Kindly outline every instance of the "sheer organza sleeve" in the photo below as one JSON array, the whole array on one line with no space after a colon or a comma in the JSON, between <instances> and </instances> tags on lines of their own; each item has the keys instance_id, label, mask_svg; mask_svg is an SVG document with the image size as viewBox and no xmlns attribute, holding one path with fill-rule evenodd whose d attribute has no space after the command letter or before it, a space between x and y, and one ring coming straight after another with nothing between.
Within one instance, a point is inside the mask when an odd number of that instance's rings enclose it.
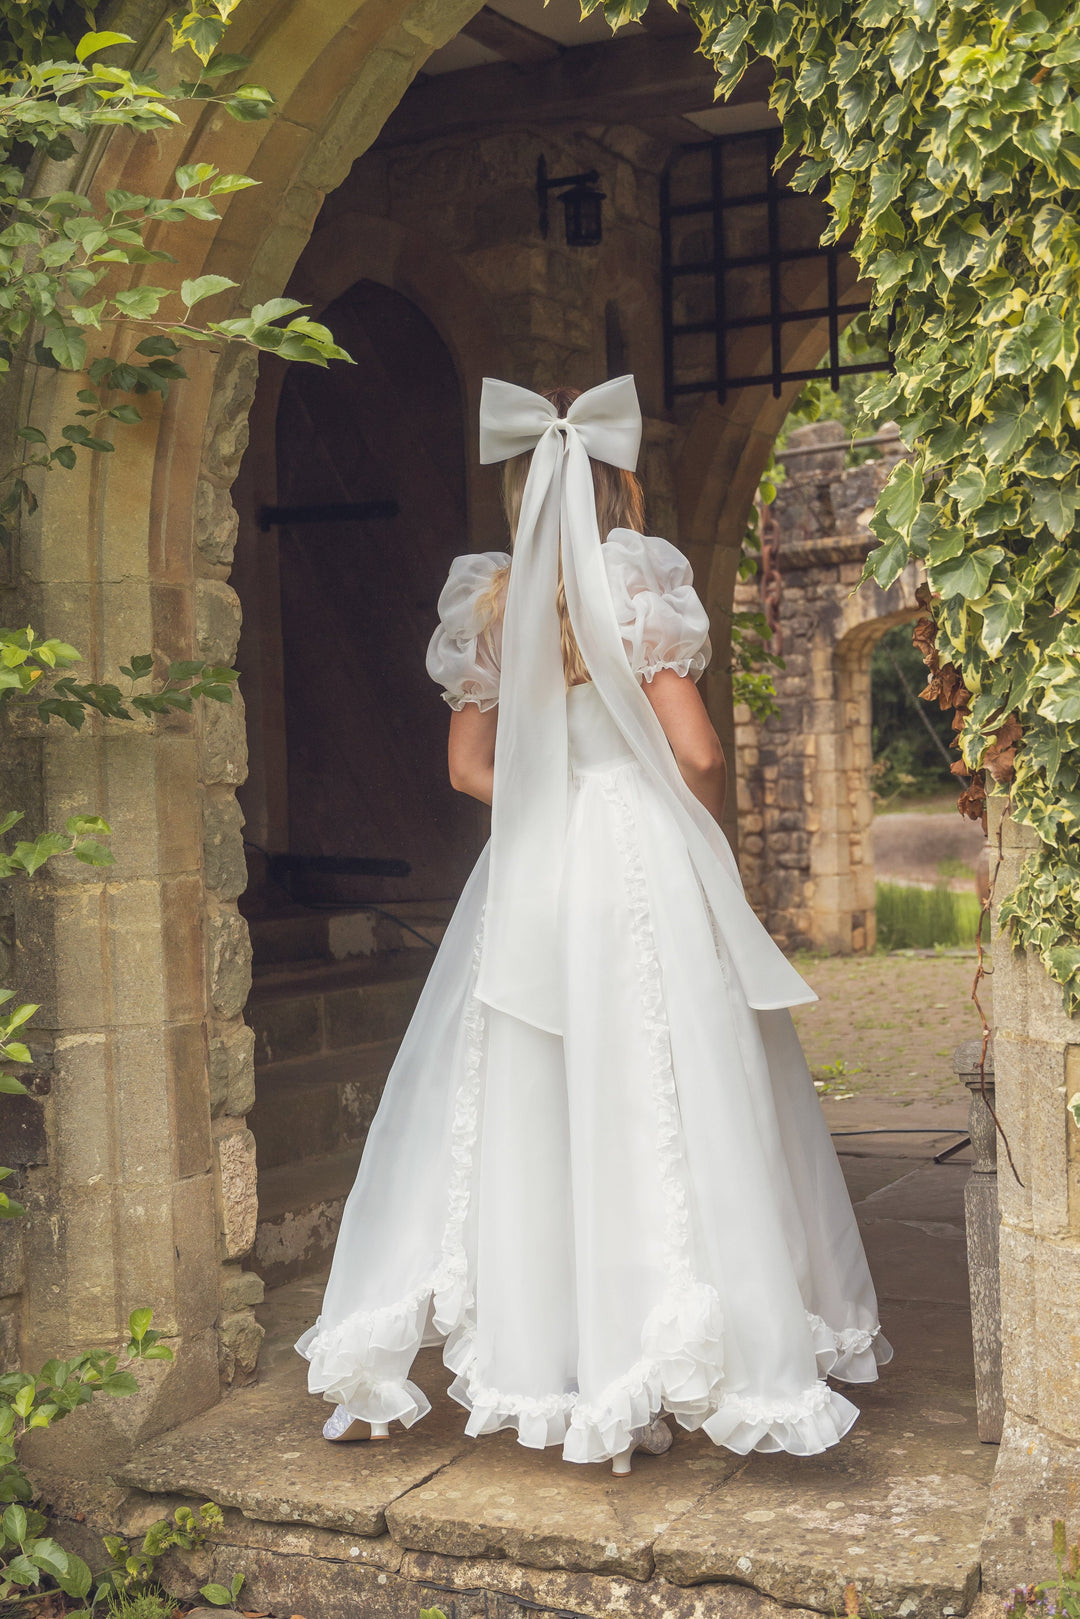
<instances>
[{"instance_id":1,"label":"sheer organza sleeve","mask_svg":"<svg viewBox=\"0 0 1080 1619\"><path fill-rule=\"evenodd\" d=\"M433 680L444 687L444 699L457 711L467 703L476 703L482 712L495 706L499 699L501 637L502 622L500 604L489 599L496 575L509 566L509 555L495 552L462 555L454 559L438 603L440 623L429 644L425 667Z\"/></svg>"},{"instance_id":2,"label":"sheer organza sleeve","mask_svg":"<svg viewBox=\"0 0 1080 1619\"><path fill-rule=\"evenodd\" d=\"M670 669L699 680L711 657L708 617L693 587L691 567L685 557L663 538L643 536L631 530L615 529L609 535L603 549L616 614L633 673L650 681L660 669Z\"/></svg>"}]
</instances>

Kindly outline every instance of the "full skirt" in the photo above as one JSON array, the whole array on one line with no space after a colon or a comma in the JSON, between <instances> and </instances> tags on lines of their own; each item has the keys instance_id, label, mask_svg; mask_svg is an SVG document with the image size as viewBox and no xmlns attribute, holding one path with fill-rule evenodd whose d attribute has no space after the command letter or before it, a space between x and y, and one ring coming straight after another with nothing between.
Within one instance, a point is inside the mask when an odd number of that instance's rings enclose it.
<instances>
[{"instance_id":1,"label":"full skirt","mask_svg":"<svg viewBox=\"0 0 1080 1619\"><path fill-rule=\"evenodd\" d=\"M875 1294L846 1188L789 1012L750 1009L681 837L661 797L636 763L576 775L571 795L560 906L565 1032L551 1035L483 1005L475 998L488 860L481 855L458 905L393 1068L345 1212L321 1316L296 1346L309 1361L309 1389L366 1421L415 1423L430 1407L409 1371L422 1343L440 1343L472 1436L512 1426L525 1446L561 1445L568 1461L598 1462L628 1448L632 1434L662 1410L734 1451L820 1452L843 1436L859 1413L825 1378L867 1383L892 1353L879 1331Z\"/></svg>"}]
</instances>

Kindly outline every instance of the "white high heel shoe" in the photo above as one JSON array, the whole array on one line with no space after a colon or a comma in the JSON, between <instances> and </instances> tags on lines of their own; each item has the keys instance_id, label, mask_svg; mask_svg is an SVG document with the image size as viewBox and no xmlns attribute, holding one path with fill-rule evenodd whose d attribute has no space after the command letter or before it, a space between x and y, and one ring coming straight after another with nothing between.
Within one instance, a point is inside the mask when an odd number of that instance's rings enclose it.
<instances>
[{"instance_id":1,"label":"white high heel shoe","mask_svg":"<svg viewBox=\"0 0 1080 1619\"><path fill-rule=\"evenodd\" d=\"M616 1476L628 1476L632 1469L632 1457L635 1451L640 1449L651 1455L661 1455L671 1448L673 1441L671 1430L659 1415L646 1427L633 1431L633 1442L630 1447L612 1458L612 1473Z\"/></svg>"},{"instance_id":2,"label":"white high heel shoe","mask_svg":"<svg viewBox=\"0 0 1080 1619\"><path fill-rule=\"evenodd\" d=\"M378 1440L389 1438L389 1425L385 1423L368 1423L360 1419L352 1417L343 1405L338 1405L323 1426L322 1433L324 1438L332 1442L352 1441L365 1439Z\"/></svg>"}]
</instances>

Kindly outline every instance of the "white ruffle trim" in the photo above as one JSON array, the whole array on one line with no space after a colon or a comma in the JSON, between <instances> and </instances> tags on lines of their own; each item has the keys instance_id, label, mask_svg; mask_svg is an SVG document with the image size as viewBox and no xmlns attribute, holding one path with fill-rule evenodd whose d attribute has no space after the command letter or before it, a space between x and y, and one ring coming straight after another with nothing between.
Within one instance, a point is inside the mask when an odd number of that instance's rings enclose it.
<instances>
[{"instance_id":1,"label":"white ruffle trim","mask_svg":"<svg viewBox=\"0 0 1080 1619\"><path fill-rule=\"evenodd\" d=\"M713 1415L704 1422L703 1429L715 1443L743 1455L752 1451L785 1453L801 1456L819 1454L842 1439L859 1416L859 1409L821 1380L790 1400L763 1400L736 1395L726 1397Z\"/></svg>"},{"instance_id":2,"label":"white ruffle trim","mask_svg":"<svg viewBox=\"0 0 1080 1619\"><path fill-rule=\"evenodd\" d=\"M687 1430L703 1429L714 1442L738 1453L784 1451L796 1455L817 1454L841 1440L859 1415L857 1407L820 1380L792 1398L762 1399L723 1390L723 1322L714 1290L699 1283L653 1310L642 1331L642 1357L596 1399L586 1403L574 1391L536 1398L489 1388L478 1381L475 1363L476 1332L472 1309L448 1333L443 1359L456 1375L449 1394L470 1413L465 1432L472 1437L514 1428L521 1444L534 1449L560 1444L566 1461L585 1463L604 1461L630 1447L633 1432L667 1411ZM311 1361L309 1387L362 1420L411 1425L431 1409L422 1391L411 1380L390 1376L382 1355L412 1359L421 1346L433 1296L430 1290L387 1309L347 1318L333 1333L322 1333L318 1323L298 1341L297 1349ZM846 1337L821 1325L831 1342Z\"/></svg>"},{"instance_id":3,"label":"white ruffle trim","mask_svg":"<svg viewBox=\"0 0 1080 1619\"><path fill-rule=\"evenodd\" d=\"M633 672L651 684L655 675L662 670L674 670L681 678L691 674L695 682L699 681L707 666L711 653L708 647L690 656L672 661L658 661L645 664Z\"/></svg>"},{"instance_id":4,"label":"white ruffle trim","mask_svg":"<svg viewBox=\"0 0 1080 1619\"><path fill-rule=\"evenodd\" d=\"M471 703L476 705L481 713L487 712L499 705L499 695L472 693L467 691L462 693L442 692L443 700L456 712L461 711L466 705Z\"/></svg>"},{"instance_id":5,"label":"white ruffle trim","mask_svg":"<svg viewBox=\"0 0 1080 1619\"><path fill-rule=\"evenodd\" d=\"M430 1411L430 1403L420 1388L398 1371L403 1355L411 1362L421 1344L429 1305L430 1289L378 1311L353 1313L331 1331L323 1330L321 1316L294 1346L309 1362L308 1391L320 1394L330 1403L345 1406L351 1416L365 1421L386 1423L399 1420L408 1428Z\"/></svg>"},{"instance_id":6,"label":"white ruffle trim","mask_svg":"<svg viewBox=\"0 0 1080 1619\"><path fill-rule=\"evenodd\" d=\"M893 1350L877 1322L871 1327L851 1327L838 1330L832 1329L819 1315L806 1311L806 1320L812 1332L819 1373L853 1385L877 1381L877 1368L893 1359Z\"/></svg>"}]
</instances>

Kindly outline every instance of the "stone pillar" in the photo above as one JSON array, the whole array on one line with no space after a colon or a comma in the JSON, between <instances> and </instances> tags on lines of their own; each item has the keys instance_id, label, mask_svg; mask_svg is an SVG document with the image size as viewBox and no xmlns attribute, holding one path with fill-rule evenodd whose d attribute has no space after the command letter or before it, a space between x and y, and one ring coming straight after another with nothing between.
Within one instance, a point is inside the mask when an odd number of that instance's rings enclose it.
<instances>
[{"instance_id":1,"label":"stone pillar","mask_svg":"<svg viewBox=\"0 0 1080 1619\"><path fill-rule=\"evenodd\" d=\"M215 1194L206 1060L203 856L198 791L200 746L195 715L106 723L91 717L79 733L54 720L47 726L20 711L9 750L8 801L28 810L28 827L57 830L72 813L100 813L110 821L116 865L99 869L62 858L12 889L16 908L12 987L42 1008L30 1026L45 1097L47 1159L26 1169L26 1276L19 1357L26 1368L91 1347L123 1345L130 1311L148 1305L177 1358L143 1366L137 1397L99 1400L74 1418L34 1435L30 1452L40 1463L60 1456L70 1470L106 1468L136 1440L211 1404L218 1398ZM160 509L148 501L146 483L119 454L105 467L87 457L53 489L20 535L21 588L7 611L81 648L86 674L109 680L132 655L153 647L165 662L192 656L194 622L191 565L161 542ZM75 413L78 379L47 372L35 382L34 415L63 422ZM172 470L180 483L192 447L177 433ZM143 405L147 433L158 427L153 402Z\"/></svg>"},{"instance_id":2,"label":"stone pillar","mask_svg":"<svg viewBox=\"0 0 1080 1619\"><path fill-rule=\"evenodd\" d=\"M1080 1022L1064 1012L1060 991L1033 954L1014 951L995 923L994 958L996 1105L1017 1168L1017 1180L1002 1162L999 1178L1001 1291L1005 1420L982 1556L984 1586L997 1591L1053 1573L1052 1524L1057 1516L1080 1522L1080 1134L1066 1104L1080 1088ZM1010 890L1035 839L1032 832L1002 815L1003 794L991 800L990 844L996 899Z\"/></svg>"},{"instance_id":3,"label":"stone pillar","mask_svg":"<svg viewBox=\"0 0 1080 1619\"><path fill-rule=\"evenodd\" d=\"M980 1439L987 1443L1000 1443L1004 1418L1002 1383L1001 1307L999 1272L999 1214L997 1176L997 1132L991 1110L995 1108L993 1049L989 1045L983 1062L982 1040L970 1040L957 1047L953 1059L954 1070L970 1092L969 1132L974 1155L974 1167L965 1187L965 1213L976 1389L977 1419Z\"/></svg>"}]
</instances>

